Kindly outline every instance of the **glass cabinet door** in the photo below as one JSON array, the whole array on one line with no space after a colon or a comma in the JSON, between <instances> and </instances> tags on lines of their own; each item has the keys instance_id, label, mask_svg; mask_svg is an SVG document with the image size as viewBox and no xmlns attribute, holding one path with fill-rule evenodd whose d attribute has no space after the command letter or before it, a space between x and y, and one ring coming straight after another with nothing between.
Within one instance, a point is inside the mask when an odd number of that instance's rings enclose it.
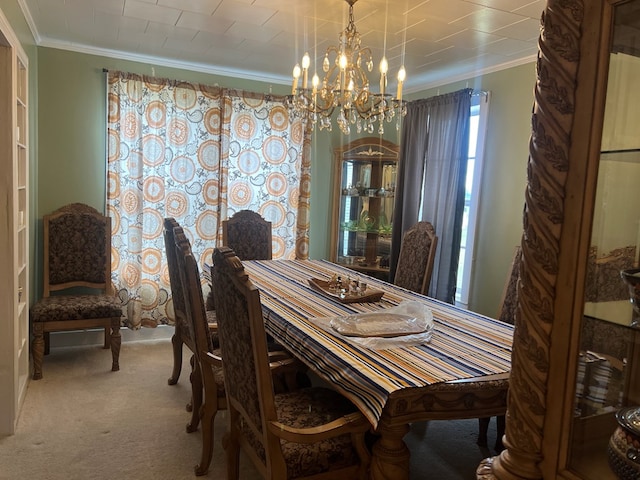
<instances>
[{"instance_id":1,"label":"glass cabinet door","mask_svg":"<svg viewBox=\"0 0 640 480\"><path fill-rule=\"evenodd\" d=\"M355 270L385 278L388 271L388 260L390 252L396 180L397 158L397 146L374 138L359 140L335 151L336 162L332 246L332 260Z\"/></svg>"},{"instance_id":2,"label":"glass cabinet door","mask_svg":"<svg viewBox=\"0 0 640 480\"><path fill-rule=\"evenodd\" d=\"M584 314L580 334L580 343L570 455L570 465L583 479L636 478L640 475L640 419L640 407L640 357L640 303L640 287L640 93L639 88L640 72L640 0L616 4L614 11L606 99L590 244L586 269ZM618 429L620 420L629 424L626 433ZM615 441L614 431L621 437ZM634 427L638 431L634 440Z\"/></svg>"}]
</instances>

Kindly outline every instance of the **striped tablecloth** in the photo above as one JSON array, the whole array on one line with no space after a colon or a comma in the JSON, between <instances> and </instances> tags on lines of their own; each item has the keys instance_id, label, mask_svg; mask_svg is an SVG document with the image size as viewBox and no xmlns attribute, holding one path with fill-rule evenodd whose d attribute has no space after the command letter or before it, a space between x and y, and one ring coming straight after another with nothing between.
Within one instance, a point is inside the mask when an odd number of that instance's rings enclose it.
<instances>
[{"instance_id":1,"label":"striped tablecloth","mask_svg":"<svg viewBox=\"0 0 640 480\"><path fill-rule=\"evenodd\" d=\"M252 281L260 290L267 331L307 364L317 375L331 383L354 403L376 428L389 396L394 392L408 388L425 388L433 384L509 372L510 366L513 326L403 289L382 281L360 275L359 279L366 280L371 288L379 289L385 292L381 301L374 303L340 303L312 289L307 281L311 278L330 279L333 274L358 277L356 272L322 260L275 260L271 261L244 261L244 266ZM341 316L353 313L364 313L392 307L409 300L424 302L433 312L435 329L429 343L417 346L380 350L366 348L321 328L314 322L314 318Z\"/></svg>"}]
</instances>

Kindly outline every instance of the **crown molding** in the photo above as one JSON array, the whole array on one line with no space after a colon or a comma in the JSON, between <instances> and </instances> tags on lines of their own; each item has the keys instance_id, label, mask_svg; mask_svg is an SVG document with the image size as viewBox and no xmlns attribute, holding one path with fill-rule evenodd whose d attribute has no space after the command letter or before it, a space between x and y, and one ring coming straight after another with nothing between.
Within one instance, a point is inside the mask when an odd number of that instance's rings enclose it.
<instances>
[{"instance_id":1,"label":"crown molding","mask_svg":"<svg viewBox=\"0 0 640 480\"><path fill-rule=\"evenodd\" d=\"M25 0L17 0L17 2L34 39L35 44L39 45L41 41L41 36L40 36L36 25L31 14L30 10L26 4Z\"/></svg>"}]
</instances>

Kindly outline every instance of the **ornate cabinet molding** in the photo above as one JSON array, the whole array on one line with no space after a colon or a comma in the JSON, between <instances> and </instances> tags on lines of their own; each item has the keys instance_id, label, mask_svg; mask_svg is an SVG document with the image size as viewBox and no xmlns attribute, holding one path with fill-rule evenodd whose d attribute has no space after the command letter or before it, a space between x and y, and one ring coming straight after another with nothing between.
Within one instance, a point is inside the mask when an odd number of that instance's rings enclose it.
<instances>
[{"instance_id":1,"label":"ornate cabinet molding","mask_svg":"<svg viewBox=\"0 0 640 480\"><path fill-rule=\"evenodd\" d=\"M485 459L477 469L478 479L503 479L576 478L575 474L568 471L569 444L577 370L579 333L584 305L584 283L590 236L604 108L608 52L606 48L611 21L611 3L606 0L548 0L542 16L527 174L528 178L523 219L522 254L505 438L506 449L497 457Z\"/></svg>"}]
</instances>

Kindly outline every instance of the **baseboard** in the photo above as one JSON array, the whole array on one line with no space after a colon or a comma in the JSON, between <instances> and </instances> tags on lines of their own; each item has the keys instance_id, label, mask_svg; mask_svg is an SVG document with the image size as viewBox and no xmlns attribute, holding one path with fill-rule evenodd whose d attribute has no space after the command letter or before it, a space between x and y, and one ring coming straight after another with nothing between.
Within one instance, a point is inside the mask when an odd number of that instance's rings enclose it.
<instances>
[{"instance_id":1,"label":"baseboard","mask_svg":"<svg viewBox=\"0 0 640 480\"><path fill-rule=\"evenodd\" d=\"M50 337L50 348L56 348L76 346L101 345L104 344L104 330L100 329L87 329L89 330L75 331L51 332ZM125 328L120 329L122 339L122 343L128 342L151 341L170 339L175 330L173 326L162 325L155 328L143 328L136 330Z\"/></svg>"}]
</instances>

